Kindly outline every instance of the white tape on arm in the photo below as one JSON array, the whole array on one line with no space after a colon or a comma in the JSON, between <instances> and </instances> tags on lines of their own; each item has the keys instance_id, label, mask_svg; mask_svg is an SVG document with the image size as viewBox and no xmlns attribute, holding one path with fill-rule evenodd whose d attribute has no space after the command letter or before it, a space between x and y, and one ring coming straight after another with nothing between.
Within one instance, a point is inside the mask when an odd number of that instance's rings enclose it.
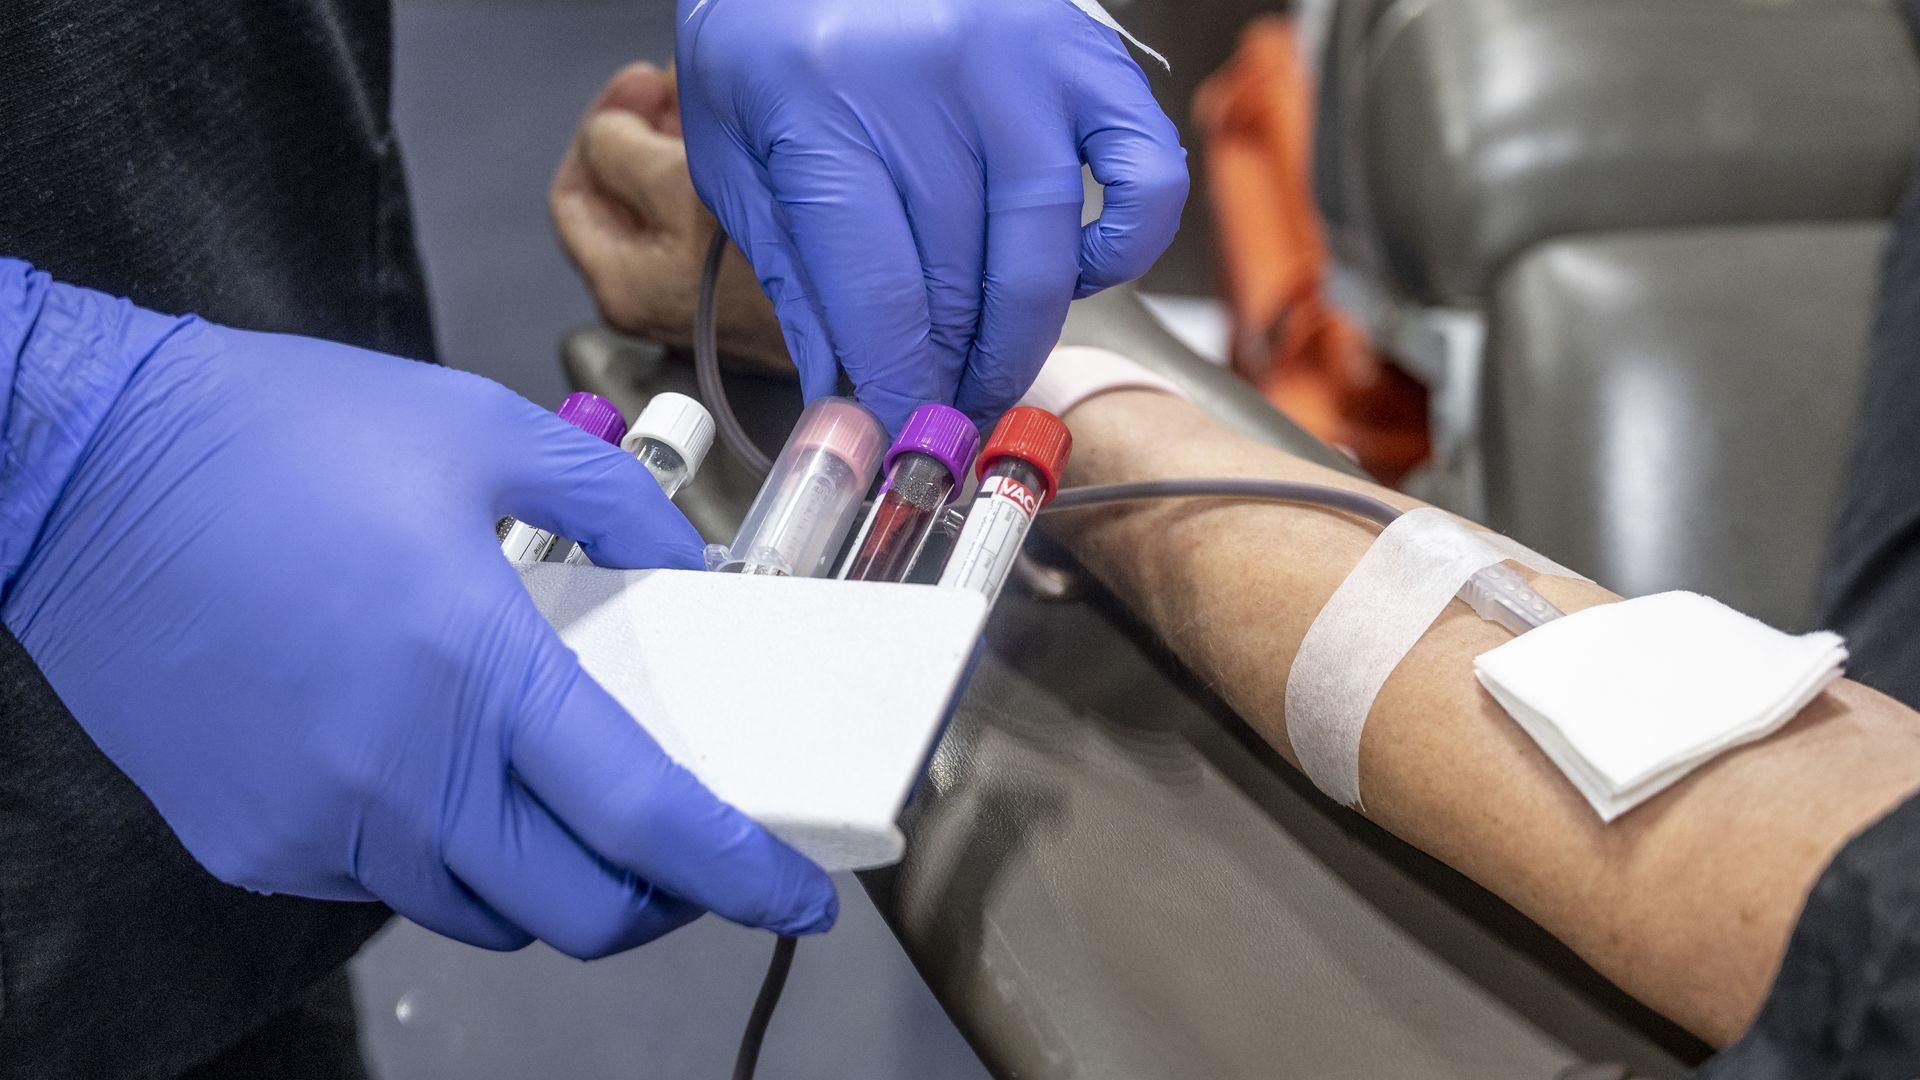
<instances>
[{"instance_id":1,"label":"white tape on arm","mask_svg":"<svg viewBox=\"0 0 1920 1080\"><path fill-rule=\"evenodd\" d=\"M1510 559L1544 574L1580 577L1506 537L1472 531L1438 508L1420 508L1404 514L1386 527L1311 624L1290 671L1285 696L1287 735L1303 772L1326 794L1351 808L1361 807L1359 764L1361 735L1371 706L1389 676L1470 578L1484 568Z\"/></svg>"},{"instance_id":2,"label":"white tape on arm","mask_svg":"<svg viewBox=\"0 0 1920 1080\"><path fill-rule=\"evenodd\" d=\"M1021 400L1022 404L1038 407L1062 417L1079 404L1107 392L1126 389L1148 390L1182 398L1186 396L1175 383L1123 355L1103 348L1081 346L1058 346L1050 354L1035 381Z\"/></svg>"}]
</instances>

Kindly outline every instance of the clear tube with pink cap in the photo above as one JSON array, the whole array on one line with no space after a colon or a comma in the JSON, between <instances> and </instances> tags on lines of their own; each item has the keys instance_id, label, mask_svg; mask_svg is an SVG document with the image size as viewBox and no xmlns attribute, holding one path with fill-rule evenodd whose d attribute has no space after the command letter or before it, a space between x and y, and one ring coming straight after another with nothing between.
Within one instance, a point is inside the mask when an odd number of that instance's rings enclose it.
<instances>
[{"instance_id":1,"label":"clear tube with pink cap","mask_svg":"<svg viewBox=\"0 0 1920 1080\"><path fill-rule=\"evenodd\" d=\"M774 576L823 577L831 573L833 560L848 535L888 446L886 429L871 413L850 399L830 397L815 400L806 408L730 547L709 547L708 566L717 570Z\"/></svg>"}]
</instances>

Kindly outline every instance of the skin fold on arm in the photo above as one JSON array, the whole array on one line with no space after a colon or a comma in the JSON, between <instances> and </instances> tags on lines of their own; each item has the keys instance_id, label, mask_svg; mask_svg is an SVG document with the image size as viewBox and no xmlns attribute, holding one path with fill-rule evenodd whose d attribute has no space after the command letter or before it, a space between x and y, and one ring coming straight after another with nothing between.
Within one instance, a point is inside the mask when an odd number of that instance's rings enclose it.
<instances>
[{"instance_id":1,"label":"skin fold on arm","mask_svg":"<svg viewBox=\"0 0 1920 1080\"><path fill-rule=\"evenodd\" d=\"M1472 658L1508 640L1508 633L1455 602L1397 668L1371 709L1361 743L1361 779L1367 817L1479 882L1537 921L1624 989L1718 1046L1743 1032L1766 994L1804 899L1823 867L1846 841L1920 787L1920 715L1856 683L1838 683L1775 736L1723 756L1608 826L1472 677ZM1292 505L1201 500L1162 500L1054 515L1048 526L1291 763L1283 708L1288 671L1310 623L1371 542L1378 527L1329 511ZM1256 477L1349 486L1408 509L1418 502L1237 436L1183 400L1151 392L1119 391L1091 398L1067 414L1076 449L1064 486L1182 477ZM1534 587L1568 613L1619 598L1594 584L1537 576Z\"/></svg>"}]
</instances>

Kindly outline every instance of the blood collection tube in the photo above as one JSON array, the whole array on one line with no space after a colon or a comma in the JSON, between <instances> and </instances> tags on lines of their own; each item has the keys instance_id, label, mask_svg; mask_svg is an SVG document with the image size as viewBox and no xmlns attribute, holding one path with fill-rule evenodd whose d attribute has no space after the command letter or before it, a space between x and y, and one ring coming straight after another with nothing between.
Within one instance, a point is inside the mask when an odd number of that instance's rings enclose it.
<instances>
[{"instance_id":1,"label":"blood collection tube","mask_svg":"<svg viewBox=\"0 0 1920 1080\"><path fill-rule=\"evenodd\" d=\"M556 412L560 418L596 437L617 445L626 431L626 425L617 408L604 399L588 392L578 392L569 396ZM555 535L510 518L502 518L497 527L503 551L512 560L518 562L541 562L553 554L559 540Z\"/></svg>"},{"instance_id":2,"label":"blood collection tube","mask_svg":"<svg viewBox=\"0 0 1920 1080\"><path fill-rule=\"evenodd\" d=\"M926 404L915 410L888 451L883 464L885 481L851 547L851 552L839 576L848 580L906 581L944 507L957 497L979 435L965 414L942 404Z\"/></svg>"},{"instance_id":3,"label":"blood collection tube","mask_svg":"<svg viewBox=\"0 0 1920 1080\"><path fill-rule=\"evenodd\" d=\"M699 402L683 394L663 392L650 399L621 442L622 448L636 457L652 474L669 500L695 477L714 441L715 425L712 416ZM593 565L583 548L575 544L562 560L571 565Z\"/></svg>"},{"instance_id":4,"label":"blood collection tube","mask_svg":"<svg viewBox=\"0 0 1920 1080\"><path fill-rule=\"evenodd\" d=\"M685 395L668 392L655 395L635 421L621 445L652 472L667 497L671 499L697 474L715 438L715 423L709 412L697 401Z\"/></svg>"},{"instance_id":5,"label":"blood collection tube","mask_svg":"<svg viewBox=\"0 0 1920 1080\"><path fill-rule=\"evenodd\" d=\"M1071 436L1065 424L1056 416L1038 408L1020 406L1001 417L974 466L982 481L938 585L975 590L986 596L990 605L997 599L1036 513L1056 495L1071 449Z\"/></svg>"},{"instance_id":6,"label":"blood collection tube","mask_svg":"<svg viewBox=\"0 0 1920 1080\"><path fill-rule=\"evenodd\" d=\"M806 408L730 547L708 549L711 568L750 574L804 577L826 577L865 496L887 444L885 429L870 412L849 399L828 397L815 400Z\"/></svg>"}]
</instances>

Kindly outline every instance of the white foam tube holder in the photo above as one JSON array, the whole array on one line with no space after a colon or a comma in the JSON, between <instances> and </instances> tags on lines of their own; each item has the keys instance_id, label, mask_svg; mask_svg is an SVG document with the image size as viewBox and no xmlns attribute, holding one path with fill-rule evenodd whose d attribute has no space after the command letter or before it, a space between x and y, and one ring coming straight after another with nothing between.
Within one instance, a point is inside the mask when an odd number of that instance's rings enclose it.
<instances>
[{"instance_id":1,"label":"white foam tube holder","mask_svg":"<svg viewBox=\"0 0 1920 1080\"><path fill-rule=\"evenodd\" d=\"M646 728L668 753L718 794L828 871L864 869L898 862L905 846L896 822L924 768L961 691L988 613L986 599L972 591L917 585L660 570L627 571L554 563L516 566L536 604L594 677Z\"/></svg>"}]
</instances>

